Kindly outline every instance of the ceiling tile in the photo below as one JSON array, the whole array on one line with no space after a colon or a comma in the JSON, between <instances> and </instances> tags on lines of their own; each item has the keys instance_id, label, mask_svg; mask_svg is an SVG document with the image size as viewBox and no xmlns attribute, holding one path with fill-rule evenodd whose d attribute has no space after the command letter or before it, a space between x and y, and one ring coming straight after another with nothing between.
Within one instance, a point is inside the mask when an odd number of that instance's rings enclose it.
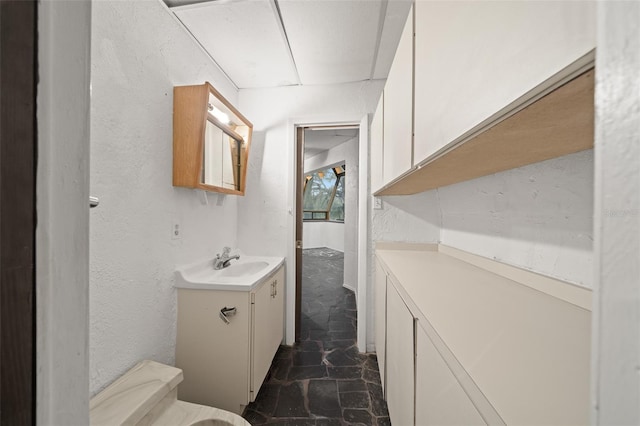
<instances>
[{"instance_id":1,"label":"ceiling tile","mask_svg":"<svg viewBox=\"0 0 640 426\"><path fill-rule=\"evenodd\" d=\"M382 0L341 1L337 0L280 0L278 3L293 55L302 84L330 84L365 80L370 79L375 55Z\"/></svg>"},{"instance_id":2,"label":"ceiling tile","mask_svg":"<svg viewBox=\"0 0 640 426\"><path fill-rule=\"evenodd\" d=\"M224 71L239 88L271 87L298 84L298 77L294 66L275 11L270 0L248 0L250 1L211 2L173 8L172 10L187 28L209 53Z\"/></svg>"},{"instance_id":3,"label":"ceiling tile","mask_svg":"<svg viewBox=\"0 0 640 426\"><path fill-rule=\"evenodd\" d=\"M304 159L306 160L355 138L358 134L358 129L329 129L325 130L306 130L304 138Z\"/></svg>"}]
</instances>

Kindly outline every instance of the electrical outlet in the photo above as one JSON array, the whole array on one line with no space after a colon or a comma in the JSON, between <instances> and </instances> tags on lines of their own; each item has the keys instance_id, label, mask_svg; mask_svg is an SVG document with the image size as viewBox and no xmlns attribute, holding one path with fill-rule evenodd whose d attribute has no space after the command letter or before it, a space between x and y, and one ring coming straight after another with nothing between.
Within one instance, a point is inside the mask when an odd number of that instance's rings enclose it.
<instances>
[{"instance_id":1,"label":"electrical outlet","mask_svg":"<svg viewBox=\"0 0 640 426\"><path fill-rule=\"evenodd\" d=\"M383 209L383 202L381 198L375 197L374 198L374 208L375 210L379 210Z\"/></svg>"},{"instance_id":2,"label":"electrical outlet","mask_svg":"<svg viewBox=\"0 0 640 426\"><path fill-rule=\"evenodd\" d=\"M182 231L180 223L177 221L173 221L172 224L171 234L171 238L174 240L181 239L181 235Z\"/></svg>"}]
</instances>

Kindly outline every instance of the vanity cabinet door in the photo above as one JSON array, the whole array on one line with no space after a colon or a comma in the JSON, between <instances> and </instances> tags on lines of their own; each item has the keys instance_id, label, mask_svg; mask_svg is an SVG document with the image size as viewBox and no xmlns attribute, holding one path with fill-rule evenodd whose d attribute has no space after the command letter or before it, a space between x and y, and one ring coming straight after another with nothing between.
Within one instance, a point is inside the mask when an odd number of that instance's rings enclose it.
<instances>
[{"instance_id":1,"label":"vanity cabinet door","mask_svg":"<svg viewBox=\"0 0 640 426\"><path fill-rule=\"evenodd\" d=\"M400 296L390 278L387 283L387 305L386 370L386 391L388 408L392 425L408 426L414 424L414 317Z\"/></svg>"},{"instance_id":2,"label":"vanity cabinet door","mask_svg":"<svg viewBox=\"0 0 640 426\"><path fill-rule=\"evenodd\" d=\"M422 327L417 327L416 334L416 425L482 425L486 424L452 372Z\"/></svg>"},{"instance_id":3,"label":"vanity cabinet door","mask_svg":"<svg viewBox=\"0 0 640 426\"><path fill-rule=\"evenodd\" d=\"M236 413L241 413L249 398L249 361L250 351L248 334L250 329L251 313L249 292L178 289L178 309L176 355L176 366L183 370L184 380L178 387L179 400L216 407ZM220 317L220 310L224 308L236 308L235 314L229 314L227 323Z\"/></svg>"},{"instance_id":4,"label":"vanity cabinet door","mask_svg":"<svg viewBox=\"0 0 640 426\"><path fill-rule=\"evenodd\" d=\"M387 276L379 260L376 257L375 266L375 274L374 305L375 311L374 315L375 329L375 346L380 375L383 389L385 388L386 382L385 370L386 370L386 309Z\"/></svg>"},{"instance_id":5,"label":"vanity cabinet door","mask_svg":"<svg viewBox=\"0 0 640 426\"><path fill-rule=\"evenodd\" d=\"M415 2L416 29L415 44L415 116L414 165L418 164L510 104L538 85L595 48L595 2L587 1L455 1Z\"/></svg>"},{"instance_id":6,"label":"vanity cabinet door","mask_svg":"<svg viewBox=\"0 0 640 426\"><path fill-rule=\"evenodd\" d=\"M383 157L384 161L383 170L383 181L385 185L412 168L412 153L413 89L413 22L412 7L405 25L384 90L384 102Z\"/></svg>"},{"instance_id":7,"label":"vanity cabinet door","mask_svg":"<svg viewBox=\"0 0 640 426\"><path fill-rule=\"evenodd\" d=\"M283 323L284 317L284 267L281 267L275 275L264 282L262 286L252 294L252 309L253 313L252 334L252 349L251 378L250 401L254 400L270 367L275 354L283 339L284 327Z\"/></svg>"}]
</instances>

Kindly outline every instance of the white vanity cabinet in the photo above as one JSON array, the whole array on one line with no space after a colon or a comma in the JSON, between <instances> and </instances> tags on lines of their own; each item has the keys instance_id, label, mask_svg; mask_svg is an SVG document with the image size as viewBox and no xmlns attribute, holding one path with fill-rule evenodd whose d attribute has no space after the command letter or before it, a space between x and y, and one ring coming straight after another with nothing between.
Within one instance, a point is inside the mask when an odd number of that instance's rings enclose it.
<instances>
[{"instance_id":1,"label":"white vanity cabinet","mask_svg":"<svg viewBox=\"0 0 640 426\"><path fill-rule=\"evenodd\" d=\"M273 358L283 338L283 328L285 279L284 266L282 266L249 291L178 288L178 309L176 366L183 370L184 380L179 389L179 399L195 403L212 406L240 414L248 403L254 400L267 373Z\"/></svg>"},{"instance_id":2,"label":"white vanity cabinet","mask_svg":"<svg viewBox=\"0 0 640 426\"><path fill-rule=\"evenodd\" d=\"M405 25L384 90L384 98L383 115L384 119L383 138L383 177L385 185L411 169L412 163L412 149L413 83L413 6Z\"/></svg>"},{"instance_id":3,"label":"white vanity cabinet","mask_svg":"<svg viewBox=\"0 0 640 426\"><path fill-rule=\"evenodd\" d=\"M415 113L414 166L419 163L551 77L595 48L595 1L561 1L547 2L525 1L482 1L453 1L415 2Z\"/></svg>"}]
</instances>

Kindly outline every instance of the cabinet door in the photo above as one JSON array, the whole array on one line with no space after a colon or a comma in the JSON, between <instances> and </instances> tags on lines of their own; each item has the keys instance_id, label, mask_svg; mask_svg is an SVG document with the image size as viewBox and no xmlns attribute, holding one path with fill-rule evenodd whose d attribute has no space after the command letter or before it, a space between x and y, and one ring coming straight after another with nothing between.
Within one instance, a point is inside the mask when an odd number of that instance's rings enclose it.
<instances>
[{"instance_id":1,"label":"cabinet door","mask_svg":"<svg viewBox=\"0 0 640 426\"><path fill-rule=\"evenodd\" d=\"M383 148L384 168L383 175L385 184L395 179L412 168L412 139L413 131L412 127L413 117L413 20L412 7L405 25L384 90L384 110Z\"/></svg>"},{"instance_id":2,"label":"cabinet door","mask_svg":"<svg viewBox=\"0 0 640 426\"><path fill-rule=\"evenodd\" d=\"M375 303L374 307L375 311L374 315L375 339L375 345L380 374L382 385L384 390L385 384L386 337L386 298L387 276L378 259L376 257L375 268L375 288L374 293Z\"/></svg>"},{"instance_id":3,"label":"cabinet door","mask_svg":"<svg viewBox=\"0 0 640 426\"><path fill-rule=\"evenodd\" d=\"M387 284L387 299L386 378L386 393L391 422L394 425L405 426L414 424L414 319L411 313L401 298L390 278Z\"/></svg>"},{"instance_id":4,"label":"cabinet door","mask_svg":"<svg viewBox=\"0 0 640 426\"><path fill-rule=\"evenodd\" d=\"M382 94L375 112L372 119L371 128L371 167L370 171L371 181L371 192L374 193L383 186L383 112L384 94Z\"/></svg>"},{"instance_id":5,"label":"cabinet door","mask_svg":"<svg viewBox=\"0 0 640 426\"><path fill-rule=\"evenodd\" d=\"M249 339L251 307L248 292L203 290L178 289L178 308L176 354L176 366L183 370L184 380L178 387L178 395L181 400L212 406L240 414L249 399L249 358L250 354ZM236 314L229 317L229 324L225 323L220 317L220 309L236 307Z\"/></svg>"},{"instance_id":6,"label":"cabinet door","mask_svg":"<svg viewBox=\"0 0 640 426\"><path fill-rule=\"evenodd\" d=\"M269 369L275 354L283 338L284 300L284 267L281 267L274 277L266 281L253 295L252 359L251 372L251 387L250 400L254 400L260 388Z\"/></svg>"},{"instance_id":7,"label":"cabinet door","mask_svg":"<svg viewBox=\"0 0 640 426\"><path fill-rule=\"evenodd\" d=\"M426 426L431 425L482 425L486 424L469 398L422 327L417 327L416 334L416 425Z\"/></svg>"},{"instance_id":8,"label":"cabinet door","mask_svg":"<svg viewBox=\"0 0 640 426\"><path fill-rule=\"evenodd\" d=\"M415 115L414 164L419 163L578 59L595 48L595 2L585 1L499 1L476 0L472 1L435 1L415 2L416 25L415 48Z\"/></svg>"}]
</instances>

